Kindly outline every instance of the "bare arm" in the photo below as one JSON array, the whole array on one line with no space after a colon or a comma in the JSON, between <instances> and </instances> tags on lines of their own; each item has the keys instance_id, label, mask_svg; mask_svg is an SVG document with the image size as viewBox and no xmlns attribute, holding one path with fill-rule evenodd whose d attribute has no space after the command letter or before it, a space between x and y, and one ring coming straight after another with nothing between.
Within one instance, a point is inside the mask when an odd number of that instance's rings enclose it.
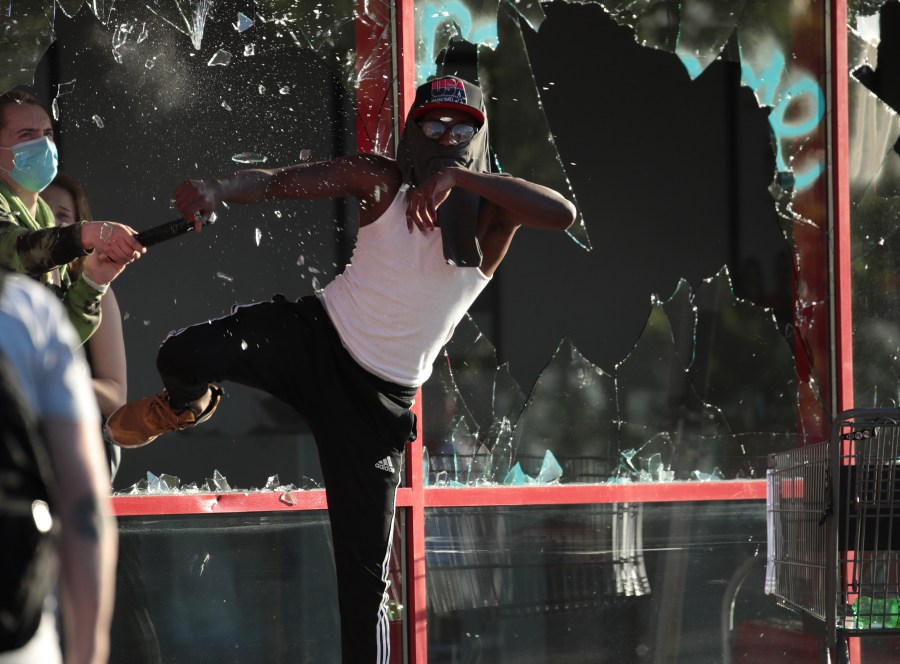
<instances>
[{"instance_id":1,"label":"bare arm","mask_svg":"<svg viewBox=\"0 0 900 664\"><path fill-rule=\"evenodd\" d=\"M491 218L509 228L524 226L548 230L565 230L575 221L576 207L555 190L522 179L490 173L479 173L456 167L444 170L427 179L410 194L406 218L411 233L415 226L423 232L433 229L437 216L436 210L455 186L477 194L490 203L493 208Z\"/></svg>"},{"instance_id":2,"label":"bare arm","mask_svg":"<svg viewBox=\"0 0 900 664\"><path fill-rule=\"evenodd\" d=\"M58 515L61 525L61 543L60 591L65 633L65 661L80 664L101 664L107 661L109 649L109 633L114 601L115 570L118 538L114 522L108 507L110 479L97 422L79 422L51 419L46 421L45 428L53 466L57 481Z\"/></svg>"},{"instance_id":3,"label":"bare arm","mask_svg":"<svg viewBox=\"0 0 900 664\"><path fill-rule=\"evenodd\" d=\"M383 193L389 204L400 184L400 175L393 161L373 155L354 155L326 161L295 165L279 169L248 169L224 178L205 180L192 180L181 183L175 193L175 205L186 219L194 219L195 214L210 215L221 202L243 204L256 203L276 199L302 199L306 200L352 196L359 198L362 206L376 207L381 202ZM198 221L195 230L201 230Z\"/></svg>"},{"instance_id":4,"label":"bare arm","mask_svg":"<svg viewBox=\"0 0 900 664\"><path fill-rule=\"evenodd\" d=\"M106 292L101 301L102 318L100 326L89 341L93 377L92 384L100 411L104 416L108 416L125 403L127 395L127 367L120 309L112 289Z\"/></svg>"}]
</instances>

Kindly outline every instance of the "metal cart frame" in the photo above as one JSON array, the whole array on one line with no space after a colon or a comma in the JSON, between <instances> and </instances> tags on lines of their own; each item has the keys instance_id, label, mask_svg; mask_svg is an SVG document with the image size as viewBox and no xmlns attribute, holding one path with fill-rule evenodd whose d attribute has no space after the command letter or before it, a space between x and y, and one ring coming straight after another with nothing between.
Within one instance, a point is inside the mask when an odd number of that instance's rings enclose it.
<instances>
[{"instance_id":1,"label":"metal cart frame","mask_svg":"<svg viewBox=\"0 0 900 664\"><path fill-rule=\"evenodd\" d=\"M900 409L856 409L843 412L833 421L830 441L770 455L767 476L767 508L768 550L766 592L775 595L781 605L824 622L824 637L829 653L837 647L838 659L847 658L846 636L900 635Z\"/></svg>"}]
</instances>

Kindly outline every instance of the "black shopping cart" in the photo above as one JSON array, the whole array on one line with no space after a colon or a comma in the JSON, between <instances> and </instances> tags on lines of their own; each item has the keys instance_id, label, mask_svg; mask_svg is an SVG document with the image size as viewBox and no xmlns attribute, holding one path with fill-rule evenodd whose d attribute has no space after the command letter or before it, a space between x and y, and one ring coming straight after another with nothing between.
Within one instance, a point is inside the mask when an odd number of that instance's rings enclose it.
<instances>
[{"instance_id":1,"label":"black shopping cart","mask_svg":"<svg viewBox=\"0 0 900 664\"><path fill-rule=\"evenodd\" d=\"M779 604L823 622L826 650L847 661L846 636L900 635L900 439L900 409L856 409L843 412L833 422L830 441L770 455L767 476L767 508L768 550L766 592L777 596Z\"/></svg>"}]
</instances>

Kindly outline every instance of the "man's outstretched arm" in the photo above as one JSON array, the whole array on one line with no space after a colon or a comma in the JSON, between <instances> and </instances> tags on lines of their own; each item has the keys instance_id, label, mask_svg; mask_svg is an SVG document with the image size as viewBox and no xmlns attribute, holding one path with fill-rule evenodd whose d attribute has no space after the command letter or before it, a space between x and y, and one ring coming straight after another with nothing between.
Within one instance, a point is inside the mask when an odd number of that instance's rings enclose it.
<instances>
[{"instance_id":1,"label":"man's outstretched arm","mask_svg":"<svg viewBox=\"0 0 900 664\"><path fill-rule=\"evenodd\" d=\"M306 200L355 196L363 202L378 198L378 192L399 186L399 173L392 161L373 155L354 155L326 161L295 165L278 169L248 169L223 178L183 181L175 191L175 205L185 219L194 220L197 224L195 230L200 231L200 223L194 215L207 216L221 203L248 204L279 199L301 199Z\"/></svg>"}]
</instances>

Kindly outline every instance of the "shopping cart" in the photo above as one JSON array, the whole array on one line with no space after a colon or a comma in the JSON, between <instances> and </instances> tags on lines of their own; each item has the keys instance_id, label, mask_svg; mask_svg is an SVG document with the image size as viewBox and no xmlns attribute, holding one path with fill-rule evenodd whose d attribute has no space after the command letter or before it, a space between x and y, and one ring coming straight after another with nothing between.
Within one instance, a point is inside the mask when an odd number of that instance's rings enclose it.
<instances>
[{"instance_id":1,"label":"shopping cart","mask_svg":"<svg viewBox=\"0 0 900 664\"><path fill-rule=\"evenodd\" d=\"M781 605L824 622L825 647L845 661L847 656L846 636L900 635L900 409L858 409L843 412L833 422L830 441L770 455L767 476L767 508L768 550L766 592L775 595Z\"/></svg>"}]
</instances>

